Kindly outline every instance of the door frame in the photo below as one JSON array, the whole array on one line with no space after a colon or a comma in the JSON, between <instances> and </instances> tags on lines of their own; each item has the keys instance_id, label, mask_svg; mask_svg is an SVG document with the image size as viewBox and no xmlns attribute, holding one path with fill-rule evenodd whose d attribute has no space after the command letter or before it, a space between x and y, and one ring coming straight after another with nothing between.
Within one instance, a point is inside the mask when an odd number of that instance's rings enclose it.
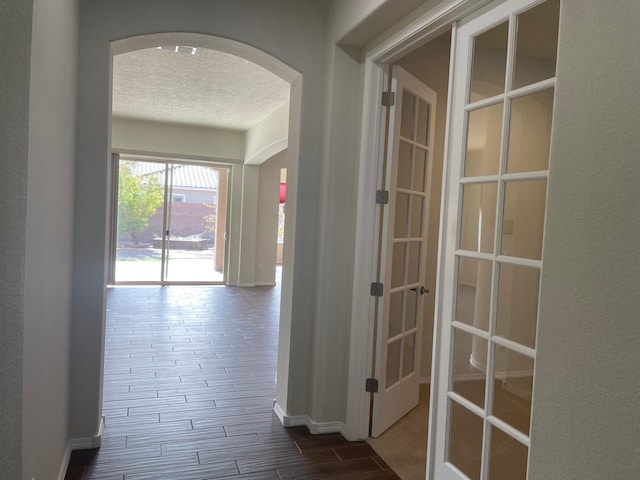
<instances>
[{"instance_id":1,"label":"door frame","mask_svg":"<svg viewBox=\"0 0 640 480\"><path fill-rule=\"evenodd\" d=\"M492 0L452 0L445 5L423 14L415 20L368 51L364 55L364 73L362 127L360 146L355 252L354 259L354 273L347 397L347 409L343 434L350 440L366 439L369 435L372 394L365 392L365 381L371 376L374 356L376 319L375 310L375 298L369 295L369 284L376 281L379 243L378 233L380 226L379 207L374 203L375 192L382 181L386 120L386 111L381 102L382 94L386 87L388 66L415 49L436 38L450 28L455 29L455 22L487 5ZM446 178L447 172L449 144L448 140L451 94L454 77L452 70L454 60L455 42L452 34L449 85L449 96L447 100L447 121L443 171ZM443 214L446 210L447 190L443 183L438 254L439 259L443 254L442 230ZM439 285L442 272L439 265L437 272L435 314L436 318L441 307L439 298ZM437 343L434 341L432 369L432 383L437 381L436 375L438 362ZM434 340L438 334L438 323L434 322ZM431 445L427 449L427 457L431 455ZM430 416L436 410L430 407Z\"/></svg>"}]
</instances>

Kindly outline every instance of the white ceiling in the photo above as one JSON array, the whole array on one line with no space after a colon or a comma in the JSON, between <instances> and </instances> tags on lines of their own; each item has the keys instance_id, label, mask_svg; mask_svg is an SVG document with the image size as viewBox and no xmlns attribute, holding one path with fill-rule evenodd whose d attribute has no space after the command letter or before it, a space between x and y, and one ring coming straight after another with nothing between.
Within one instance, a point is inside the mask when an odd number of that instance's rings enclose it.
<instances>
[{"instance_id":1,"label":"white ceiling","mask_svg":"<svg viewBox=\"0 0 640 480\"><path fill-rule=\"evenodd\" d=\"M194 54L151 48L114 56L113 69L113 115L155 121L182 123L245 131L255 125L289 99L289 84L264 68L237 56L208 49L197 49Z\"/></svg>"}]
</instances>

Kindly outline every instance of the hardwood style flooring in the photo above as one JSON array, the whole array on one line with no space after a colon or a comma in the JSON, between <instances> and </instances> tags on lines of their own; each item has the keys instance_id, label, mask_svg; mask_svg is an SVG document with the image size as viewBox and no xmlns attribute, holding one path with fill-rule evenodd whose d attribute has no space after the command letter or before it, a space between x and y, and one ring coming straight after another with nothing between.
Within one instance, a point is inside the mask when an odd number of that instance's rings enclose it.
<instances>
[{"instance_id":1,"label":"hardwood style flooring","mask_svg":"<svg viewBox=\"0 0 640 480\"><path fill-rule=\"evenodd\" d=\"M311 435L305 427L283 428L273 412L278 330L279 287L242 288L169 286L109 289L105 346L104 403L105 426L101 449L73 452L65 480L93 479L98 480L195 480L218 479L241 480L307 480L322 479L383 480L399 478L366 442L348 442L339 434Z\"/></svg>"}]
</instances>

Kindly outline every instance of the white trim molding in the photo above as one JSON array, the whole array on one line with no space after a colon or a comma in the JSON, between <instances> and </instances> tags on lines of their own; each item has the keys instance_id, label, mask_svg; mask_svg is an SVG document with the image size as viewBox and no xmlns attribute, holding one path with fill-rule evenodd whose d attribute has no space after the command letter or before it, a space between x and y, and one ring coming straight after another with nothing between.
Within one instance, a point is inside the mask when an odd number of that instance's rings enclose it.
<instances>
[{"instance_id":1,"label":"white trim molding","mask_svg":"<svg viewBox=\"0 0 640 480\"><path fill-rule=\"evenodd\" d=\"M61 464L57 478L57 480L64 480L67 472L71 454L72 449L71 448L71 444L72 443L68 442Z\"/></svg>"},{"instance_id":2,"label":"white trim molding","mask_svg":"<svg viewBox=\"0 0 640 480\"><path fill-rule=\"evenodd\" d=\"M340 433L345 435L345 424L341 422L315 422L307 415L299 415L293 416L287 415L279 405L274 402L274 411L280 421L284 427L306 426L312 435L313 434Z\"/></svg>"},{"instance_id":3,"label":"white trim molding","mask_svg":"<svg viewBox=\"0 0 640 480\"><path fill-rule=\"evenodd\" d=\"M440 4L437 8L427 11L413 20L401 22L406 24L394 33L380 36L377 43L370 44L367 48L366 56L376 62L388 65L447 30L452 24L488 4L492 0L450 0ZM385 39L380 41L380 37Z\"/></svg>"},{"instance_id":4,"label":"white trim molding","mask_svg":"<svg viewBox=\"0 0 640 480\"><path fill-rule=\"evenodd\" d=\"M288 148L288 137L284 137L266 146L259 151L254 154L249 158L247 158L244 162L245 165L260 165L275 155L279 153Z\"/></svg>"},{"instance_id":5,"label":"white trim molding","mask_svg":"<svg viewBox=\"0 0 640 480\"><path fill-rule=\"evenodd\" d=\"M69 443L71 451L82 450L98 448L101 446L101 441L104 430L104 426L105 420L104 415L100 421L98 432L93 437L72 438Z\"/></svg>"}]
</instances>

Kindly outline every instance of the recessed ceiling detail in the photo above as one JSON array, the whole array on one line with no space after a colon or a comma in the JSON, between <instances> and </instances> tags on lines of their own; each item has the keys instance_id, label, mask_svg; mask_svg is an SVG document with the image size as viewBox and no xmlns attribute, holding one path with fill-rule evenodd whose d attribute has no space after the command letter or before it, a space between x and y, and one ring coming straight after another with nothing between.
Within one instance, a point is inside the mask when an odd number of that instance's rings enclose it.
<instances>
[{"instance_id":1,"label":"recessed ceiling detail","mask_svg":"<svg viewBox=\"0 0 640 480\"><path fill-rule=\"evenodd\" d=\"M113 65L113 115L144 120L190 124L237 130L247 130L258 123L289 99L289 84L264 68L242 58L222 52L207 49L182 46L163 46L159 48L145 49L114 56Z\"/></svg>"}]
</instances>

